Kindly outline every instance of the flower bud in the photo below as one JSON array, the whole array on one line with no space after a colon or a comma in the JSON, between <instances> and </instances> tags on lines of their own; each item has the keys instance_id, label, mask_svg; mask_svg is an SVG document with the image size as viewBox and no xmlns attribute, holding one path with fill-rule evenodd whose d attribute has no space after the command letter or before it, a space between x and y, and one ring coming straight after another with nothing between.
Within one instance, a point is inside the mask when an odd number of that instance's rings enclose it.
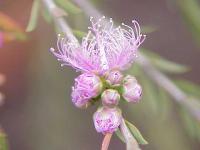
<instances>
[{"instance_id":1,"label":"flower bud","mask_svg":"<svg viewBox=\"0 0 200 150\"><path fill-rule=\"evenodd\" d=\"M125 77L124 76L123 83L124 84L129 84L131 82L137 82L136 78L134 76L128 75Z\"/></svg>"},{"instance_id":2,"label":"flower bud","mask_svg":"<svg viewBox=\"0 0 200 150\"><path fill-rule=\"evenodd\" d=\"M139 102L139 101L141 98L142 92L142 88L135 78L136 77L133 77L129 75L128 76L124 78L123 87L122 95L126 101L127 100L129 102Z\"/></svg>"},{"instance_id":3,"label":"flower bud","mask_svg":"<svg viewBox=\"0 0 200 150\"><path fill-rule=\"evenodd\" d=\"M119 99L120 101L120 96L118 92L119 91L117 91L113 89L108 89L104 91L101 96L102 102L104 106L113 107L117 105L118 105Z\"/></svg>"},{"instance_id":4,"label":"flower bud","mask_svg":"<svg viewBox=\"0 0 200 150\"><path fill-rule=\"evenodd\" d=\"M97 131L98 132L100 132L104 134L109 133L111 133L117 130L120 124L121 124L122 118L121 110L120 109L115 107L116 108L112 108L102 107L100 108L94 113L93 118L94 124Z\"/></svg>"},{"instance_id":5,"label":"flower bud","mask_svg":"<svg viewBox=\"0 0 200 150\"><path fill-rule=\"evenodd\" d=\"M72 87L72 101L75 105L76 106L80 108L85 107L87 107L90 100L93 98L97 97L100 93L102 89L103 86L101 81L99 77L97 75L90 73L83 73L75 79L75 85L76 86Z\"/></svg>"},{"instance_id":6,"label":"flower bud","mask_svg":"<svg viewBox=\"0 0 200 150\"><path fill-rule=\"evenodd\" d=\"M109 72L106 76L106 81L110 83L112 85L120 84L123 78L123 76L120 71L116 70L113 70Z\"/></svg>"}]
</instances>

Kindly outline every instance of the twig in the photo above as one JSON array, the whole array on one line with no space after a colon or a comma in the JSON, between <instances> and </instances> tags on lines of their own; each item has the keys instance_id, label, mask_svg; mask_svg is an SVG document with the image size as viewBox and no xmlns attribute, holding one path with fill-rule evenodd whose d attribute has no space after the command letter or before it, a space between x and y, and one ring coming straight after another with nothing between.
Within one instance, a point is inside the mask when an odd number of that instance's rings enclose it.
<instances>
[{"instance_id":1,"label":"twig","mask_svg":"<svg viewBox=\"0 0 200 150\"><path fill-rule=\"evenodd\" d=\"M149 58L145 56L140 53L138 53L139 56L137 60L136 58L136 63L138 63L143 70L157 85L161 87L168 92L174 100L182 105L184 105L193 116L200 121L200 102L199 104L198 100L189 98L189 96L180 89L165 75L154 67ZM85 13L86 15L95 17L100 18L98 17L104 16L87 0L73 0Z\"/></svg>"},{"instance_id":2,"label":"twig","mask_svg":"<svg viewBox=\"0 0 200 150\"><path fill-rule=\"evenodd\" d=\"M126 150L141 150L139 147L139 145L136 140L130 132L130 131L126 125L125 120L123 119L121 124L120 127L122 133L125 139L126 143Z\"/></svg>"},{"instance_id":3,"label":"twig","mask_svg":"<svg viewBox=\"0 0 200 150\"><path fill-rule=\"evenodd\" d=\"M69 39L77 42L78 45L78 40L76 38L73 34L64 17L66 16L66 13L64 13L64 10L60 8L55 4L53 0L42 0L44 4L44 5L48 10L54 20L55 24L60 28L62 32L64 32Z\"/></svg>"},{"instance_id":4,"label":"twig","mask_svg":"<svg viewBox=\"0 0 200 150\"><path fill-rule=\"evenodd\" d=\"M184 105L193 116L200 121L200 104L198 101L198 100L191 98L174 84L169 78L158 70L153 66L148 58L140 53L139 54L139 59L136 61L141 67L144 71L155 83L161 87L166 90L176 102L182 104L180 105Z\"/></svg>"},{"instance_id":5,"label":"twig","mask_svg":"<svg viewBox=\"0 0 200 150\"><path fill-rule=\"evenodd\" d=\"M112 135L112 133L107 133L104 138L102 144L102 146L101 150L108 150L108 149Z\"/></svg>"}]
</instances>

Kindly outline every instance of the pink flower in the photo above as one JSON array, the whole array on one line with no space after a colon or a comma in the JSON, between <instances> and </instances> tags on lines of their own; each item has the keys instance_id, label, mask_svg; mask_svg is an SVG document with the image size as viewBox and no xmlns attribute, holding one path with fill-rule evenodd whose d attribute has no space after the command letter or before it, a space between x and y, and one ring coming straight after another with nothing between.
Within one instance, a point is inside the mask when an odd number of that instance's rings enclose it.
<instances>
[{"instance_id":1,"label":"pink flower","mask_svg":"<svg viewBox=\"0 0 200 150\"><path fill-rule=\"evenodd\" d=\"M66 38L62 38L59 34L57 44L58 50L56 51L52 48L50 49L53 54L58 58L58 60L62 62L62 65L68 65L74 68L79 71L86 72L96 72L101 74L109 70L116 69L123 70L128 68L134 60L137 50L140 45L144 41L146 36L141 34L139 25L137 21L133 20L132 23L132 27L129 26L122 23L122 26L114 27L112 19L106 24L104 20L105 16L95 22L91 16L91 27L89 27L89 31L86 37L83 38L80 46L77 41L73 38L70 39Z\"/></svg>"},{"instance_id":2,"label":"pink flower","mask_svg":"<svg viewBox=\"0 0 200 150\"><path fill-rule=\"evenodd\" d=\"M87 107L88 104L91 99L97 97L100 93L102 89L102 83L99 77L96 75L92 73L84 73L80 75L75 79L75 85L76 86L72 87L72 101L75 105L76 106L81 108L82 107Z\"/></svg>"},{"instance_id":3,"label":"pink flower","mask_svg":"<svg viewBox=\"0 0 200 150\"><path fill-rule=\"evenodd\" d=\"M141 98L142 92L142 88L135 78L135 77L129 75L125 77L123 81L123 90L122 95L126 101L127 100L129 102L139 102L139 101Z\"/></svg>"},{"instance_id":4,"label":"pink flower","mask_svg":"<svg viewBox=\"0 0 200 150\"><path fill-rule=\"evenodd\" d=\"M100 108L94 113L93 118L94 124L97 131L98 132L100 132L104 134L108 133L112 133L112 132L116 131L121 123L122 119L121 111L120 109L115 107L116 108L108 108L102 107Z\"/></svg>"}]
</instances>

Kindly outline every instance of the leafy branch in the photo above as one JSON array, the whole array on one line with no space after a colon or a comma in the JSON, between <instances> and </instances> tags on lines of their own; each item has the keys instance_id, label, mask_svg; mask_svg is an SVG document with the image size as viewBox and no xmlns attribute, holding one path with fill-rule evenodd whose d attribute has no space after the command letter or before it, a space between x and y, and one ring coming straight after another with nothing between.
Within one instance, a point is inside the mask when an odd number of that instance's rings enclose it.
<instances>
[{"instance_id":1,"label":"leafy branch","mask_svg":"<svg viewBox=\"0 0 200 150\"><path fill-rule=\"evenodd\" d=\"M163 61L163 59L156 59L159 58L154 56L147 54L149 55L145 55L144 53L139 53L139 59L136 59L136 61L137 65L141 68L145 75L145 77L147 77L161 89L164 91L164 97L166 91L178 105L185 107L183 108L188 111L195 119L196 121L200 121L200 103L197 99L193 97L184 90L178 87L181 87L162 72L171 72L182 73L188 70L188 68L184 66L175 64L168 61ZM56 25L61 31L65 33L68 38L77 41L78 45L78 41L74 35L76 33L77 33L82 36L84 33L75 30L71 30L67 22L65 16L68 14L64 11L68 9L66 8L60 8L61 3L65 2L60 0L60 1L56 3L60 6L57 6L54 0L42 0L43 3L50 15ZM95 7L91 5L89 1L85 0L74 0L74 1L81 9L87 16L93 16L97 18L99 18L104 15L102 15ZM79 11L78 7L75 12ZM72 6L75 7L75 5ZM68 12L70 12L69 9Z\"/></svg>"}]
</instances>

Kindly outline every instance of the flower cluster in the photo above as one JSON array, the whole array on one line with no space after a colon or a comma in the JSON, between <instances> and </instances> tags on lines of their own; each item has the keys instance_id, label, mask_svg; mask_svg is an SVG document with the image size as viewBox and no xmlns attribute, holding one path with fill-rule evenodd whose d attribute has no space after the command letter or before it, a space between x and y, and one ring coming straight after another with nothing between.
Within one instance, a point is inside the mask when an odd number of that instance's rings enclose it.
<instances>
[{"instance_id":1,"label":"flower cluster","mask_svg":"<svg viewBox=\"0 0 200 150\"><path fill-rule=\"evenodd\" d=\"M56 56L58 60L62 62L62 66L67 65L72 67L82 73L75 80L75 84L72 88L72 101L74 105L80 108L87 108L91 104L93 104L97 101L101 101L102 105L94 114L93 119L95 127L97 131L105 134L115 132L120 125L122 120L122 113L118 106L119 102L122 97L128 102L139 102L142 93L142 89L135 77L129 75L125 76L120 72L129 67L135 59L138 48L145 39L145 35L141 34L138 22L134 20L132 22L132 27L124 24L118 27L114 27L112 19L107 23L105 23L105 16L96 21L92 18L90 19L91 23L91 27L88 28L89 30L87 35L82 39L82 43L79 45L77 41L73 38L62 38L59 34L57 44L58 50L51 48L51 52Z\"/></svg>"}]
</instances>

